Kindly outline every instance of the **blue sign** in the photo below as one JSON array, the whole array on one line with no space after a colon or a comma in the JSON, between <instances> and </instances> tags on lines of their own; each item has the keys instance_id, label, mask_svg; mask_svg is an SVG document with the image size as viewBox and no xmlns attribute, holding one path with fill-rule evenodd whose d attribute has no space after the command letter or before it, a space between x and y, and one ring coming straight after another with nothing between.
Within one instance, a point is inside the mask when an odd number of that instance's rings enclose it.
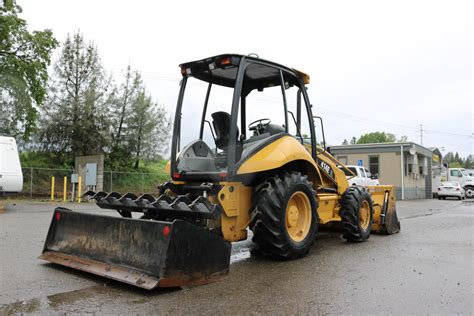
<instances>
[{"instance_id":1,"label":"blue sign","mask_svg":"<svg viewBox=\"0 0 474 316\"><path fill-rule=\"evenodd\" d=\"M357 165L359 166L363 166L363 160L361 159L359 160L357 160Z\"/></svg>"}]
</instances>

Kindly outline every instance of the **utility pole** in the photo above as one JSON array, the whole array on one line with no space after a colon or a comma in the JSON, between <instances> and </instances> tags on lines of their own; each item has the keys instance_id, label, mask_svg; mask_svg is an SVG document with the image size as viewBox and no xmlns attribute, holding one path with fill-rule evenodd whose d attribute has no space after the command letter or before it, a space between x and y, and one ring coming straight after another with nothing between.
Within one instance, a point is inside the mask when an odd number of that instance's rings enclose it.
<instances>
[{"instance_id":1,"label":"utility pole","mask_svg":"<svg viewBox=\"0 0 474 316\"><path fill-rule=\"evenodd\" d=\"M423 127L421 123L420 125L420 142L422 146L423 144Z\"/></svg>"}]
</instances>

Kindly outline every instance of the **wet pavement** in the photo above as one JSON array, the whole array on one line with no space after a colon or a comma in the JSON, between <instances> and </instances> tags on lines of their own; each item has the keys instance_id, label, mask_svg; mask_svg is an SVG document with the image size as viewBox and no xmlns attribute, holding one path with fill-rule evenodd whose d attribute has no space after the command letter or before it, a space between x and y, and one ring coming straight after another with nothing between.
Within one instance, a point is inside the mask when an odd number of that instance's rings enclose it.
<instances>
[{"instance_id":1,"label":"wet pavement","mask_svg":"<svg viewBox=\"0 0 474 316\"><path fill-rule=\"evenodd\" d=\"M321 231L309 255L302 259L288 262L276 261L251 254L253 243L249 240L233 244L230 275L218 282L198 287L147 291L89 274L44 262L36 258L41 252L55 204L50 203L6 202L6 212L0 215L0 314L27 313L49 314L54 313L147 314L164 313L171 314L253 314L388 314L473 314L474 280L474 200L462 201L415 200L398 202L397 207L403 232L390 236L372 235L366 243L353 244L345 243L337 232ZM93 203L65 205L75 210L114 215L114 211L99 210Z\"/></svg>"}]
</instances>

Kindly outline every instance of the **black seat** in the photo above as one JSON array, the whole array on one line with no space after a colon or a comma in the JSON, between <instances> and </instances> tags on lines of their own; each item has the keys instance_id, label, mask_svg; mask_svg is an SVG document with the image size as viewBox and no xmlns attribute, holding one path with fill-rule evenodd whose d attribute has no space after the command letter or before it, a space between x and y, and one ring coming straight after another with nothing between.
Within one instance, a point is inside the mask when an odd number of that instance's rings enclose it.
<instances>
[{"instance_id":1,"label":"black seat","mask_svg":"<svg viewBox=\"0 0 474 316\"><path fill-rule=\"evenodd\" d=\"M215 141L216 147L223 150L227 150L229 142L230 127L231 121L231 115L226 112L220 111L212 114L213 123L212 123L216 134ZM237 127L236 135L236 139L238 139L239 131Z\"/></svg>"}]
</instances>

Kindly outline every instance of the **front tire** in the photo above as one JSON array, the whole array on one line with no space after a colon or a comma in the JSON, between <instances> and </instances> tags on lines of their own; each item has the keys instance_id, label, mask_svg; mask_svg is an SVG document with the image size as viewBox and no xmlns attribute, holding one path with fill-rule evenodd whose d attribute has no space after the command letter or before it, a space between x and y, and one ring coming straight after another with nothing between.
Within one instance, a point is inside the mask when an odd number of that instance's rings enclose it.
<instances>
[{"instance_id":1,"label":"front tire","mask_svg":"<svg viewBox=\"0 0 474 316\"><path fill-rule=\"evenodd\" d=\"M354 187L349 187L344 193L341 200L341 209L340 213L343 230L343 238L350 242L361 242L366 240L370 237L370 232L373 221L373 208L371 196L366 187L358 186Z\"/></svg>"},{"instance_id":2,"label":"front tire","mask_svg":"<svg viewBox=\"0 0 474 316\"><path fill-rule=\"evenodd\" d=\"M466 187L465 190L465 194L466 198L472 198L474 195L474 188L472 187Z\"/></svg>"},{"instance_id":3,"label":"front tire","mask_svg":"<svg viewBox=\"0 0 474 316\"><path fill-rule=\"evenodd\" d=\"M290 174L286 173L281 177L274 176L266 180L256 188L253 205L252 220L250 227L254 234L253 241L257 243L261 252L282 259L293 259L305 256L309 251L316 236L319 221L317 211L318 205L315 196L315 192L312 187L312 183L308 181L306 176L302 176L298 171Z\"/></svg>"}]
</instances>

